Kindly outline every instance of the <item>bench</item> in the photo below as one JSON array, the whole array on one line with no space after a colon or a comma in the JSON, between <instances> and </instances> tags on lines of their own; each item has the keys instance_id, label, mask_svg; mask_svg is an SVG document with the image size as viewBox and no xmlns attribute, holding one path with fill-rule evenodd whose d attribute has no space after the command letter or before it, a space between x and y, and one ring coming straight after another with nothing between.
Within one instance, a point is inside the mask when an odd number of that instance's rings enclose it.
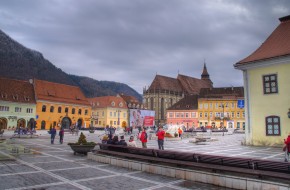
<instances>
[{"instance_id":1,"label":"bench","mask_svg":"<svg viewBox=\"0 0 290 190\"><path fill-rule=\"evenodd\" d=\"M215 173L219 172L224 173L229 173L233 174L238 175L242 174L248 176L252 176L260 178L273 178L277 179L290 180L290 175L285 175L285 173L289 173L290 163L280 162L279 163L263 160L252 159L244 158L240 158L220 156L201 154L182 152L167 150L147 149L117 145L105 144L98 144L101 148L98 150L93 150L94 153L98 153L103 154L131 159L158 163L161 164L167 164L179 167L198 169Z\"/></svg>"}]
</instances>

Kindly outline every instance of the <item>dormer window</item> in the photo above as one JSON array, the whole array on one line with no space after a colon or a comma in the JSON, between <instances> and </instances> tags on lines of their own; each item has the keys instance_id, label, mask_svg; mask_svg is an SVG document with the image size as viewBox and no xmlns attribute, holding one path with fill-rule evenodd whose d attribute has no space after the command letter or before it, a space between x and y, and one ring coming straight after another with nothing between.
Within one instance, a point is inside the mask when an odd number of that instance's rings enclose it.
<instances>
[{"instance_id":1,"label":"dormer window","mask_svg":"<svg viewBox=\"0 0 290 190\"><path fill-rule=\"evenodd\" d=\"M1 97L6 99L7 98L7 94L6 93L2 93L1 96Z\"/></svg>"},{"instance_id":2,"label":"dormer window","mask_svg":"<svg viewBox=\"0 0 290 190\"><path fill-rule=\"evenodd\" d=\"M100 105L98 101L97 104L98 107Z\"/></svg>"},{"instance_id":3,"label":"dormer window","mask_svg":"<svg viewBox=\"0 0 290 190\"><path fill-rule=\"evenodd\" d=\"M18 100L18 95L12 95L14 100Z\"/></svg>"},{"instance_id":4,"label":"dormer window","mask_svg":"<svg viewBox=\"0 0 290 190\"><path fill-rule=\"evenodd\" d=\"M76 96L76 100L80 100L80 97L78 96Z\"/></svg>"},{"instance_id":5,"label":"dormer window","mask_svg":"<svg viewBox=\"0 0 290 190\"><path fill-rule=\"evenodd\" d=\"M110 104L113 106L115 106L115 102L114 101Z\"/></svg>"},{"instance_id":6,"label":"dormer window","mask_svg":"<svg viewBox=\"0 0 290 190\"><path fill-rule=\"evenodd\" d=\"M123 103L121 101L119 104L119 107L123 107Z\"/></svg>"},{"instance_id":7,"label":"dormer window","mask_svg":"<svg viewBox=\"0 0 290 190\"><path fill-rule=\"evenodd\" d=\"M30 97L24 97L25 101L30 101Z\"/></svg>"}]
</instances>

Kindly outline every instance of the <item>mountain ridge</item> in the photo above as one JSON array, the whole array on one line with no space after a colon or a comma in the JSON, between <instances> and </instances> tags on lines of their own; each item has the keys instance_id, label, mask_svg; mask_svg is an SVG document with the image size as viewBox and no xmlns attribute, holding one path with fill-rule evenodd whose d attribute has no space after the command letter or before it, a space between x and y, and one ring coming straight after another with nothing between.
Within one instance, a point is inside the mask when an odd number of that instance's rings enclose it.
<instances>
[{"instance_id":1,"label":"mountain ridge","mask_svg":"<svg viewBox=\"0 0 290 190\"><path fill-rule=\"evenodd\" d=\"M26 47L10 37L6 34L0 29L0 76L10 78L22 80L28 80L34 78L42 80L76 86L80 87L87 98L101 96L114 95L122 93L136 97L140 101L142 101L142 96L133 89L126 84L112 81L101 81L84 76L71 75L66 73L46 59L44 57L41 53L35 50Z\"/></svg>"}]
</instances>

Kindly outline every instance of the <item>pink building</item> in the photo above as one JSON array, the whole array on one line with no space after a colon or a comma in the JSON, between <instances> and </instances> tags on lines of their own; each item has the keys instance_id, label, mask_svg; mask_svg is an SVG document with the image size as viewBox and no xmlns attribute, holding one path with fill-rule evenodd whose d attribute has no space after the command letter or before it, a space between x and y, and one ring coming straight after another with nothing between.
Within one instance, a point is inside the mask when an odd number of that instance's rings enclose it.
<instances>
[{"instance_id":1,"label":"pink building","mask_svg":"<svg viewBox=\"0 0 290 190\"><path fill-rule=\"evenodd\" d=\"M170 125L180 125L180 124L184 125L186 129L188 129L194 127L198 127L198 96L196 95L190 95L186 96L182 99L169 108L167 110L167 124Z\"/></svg>"}]
</instances>

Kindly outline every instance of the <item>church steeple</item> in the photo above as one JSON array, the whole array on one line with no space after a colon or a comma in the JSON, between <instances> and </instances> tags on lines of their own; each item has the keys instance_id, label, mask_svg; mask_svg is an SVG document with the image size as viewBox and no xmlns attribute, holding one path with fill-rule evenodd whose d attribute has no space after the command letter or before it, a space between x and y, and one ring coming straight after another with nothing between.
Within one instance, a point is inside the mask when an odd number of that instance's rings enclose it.
<instances>
[{"instance_id":1,"label":"church steeple","mask_svg":"<svg viewBox=\"0 0 290 190\"><path fill-rule=\"evenodd\" d=\"M204 61L204 64L203 71L201 75L201 79L207 81L211 84L211 87L213 85L212 80L211 82L210 77L207 70L206 64Z\"/></svg>"},{"instance_id":2,"label":"church steeple","mask_svg":"<svg viewBox=\"0 0 290 190\"><path fill-rule=\"evenodd\" d=\"M203 71L201 77L201 79L209 79L209 75L207 70L206 63L204 63Z\"/></svg>"}]
</instances>

